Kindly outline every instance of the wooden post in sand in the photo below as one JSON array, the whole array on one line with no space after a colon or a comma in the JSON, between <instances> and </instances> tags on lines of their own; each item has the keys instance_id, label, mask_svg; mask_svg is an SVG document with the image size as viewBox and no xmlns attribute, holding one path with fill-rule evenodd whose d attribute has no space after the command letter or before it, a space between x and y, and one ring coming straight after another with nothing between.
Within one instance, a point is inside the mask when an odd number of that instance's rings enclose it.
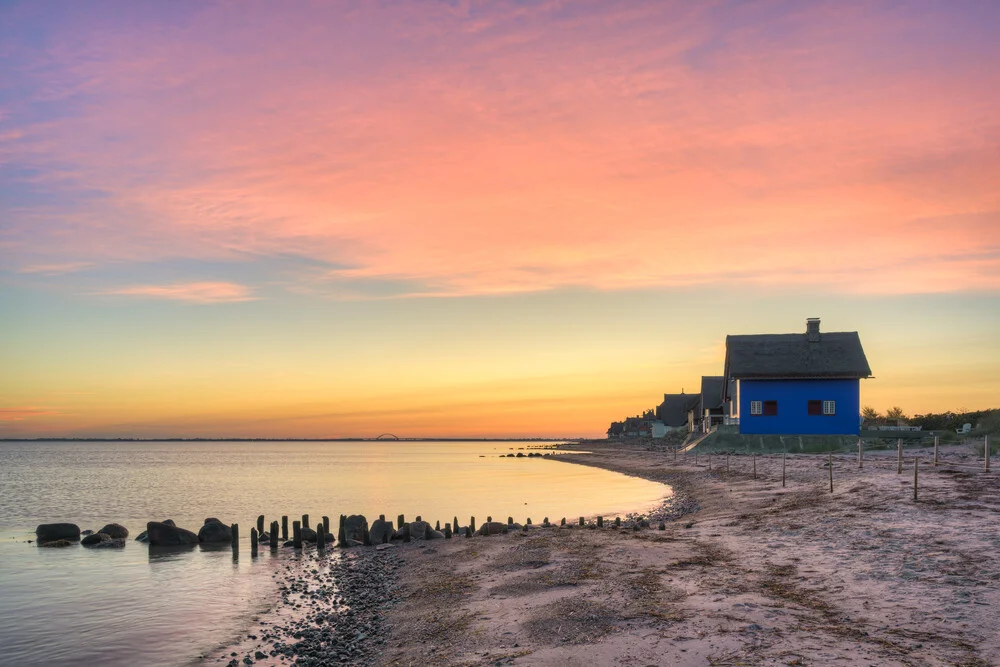
<instances>
[{"instance_id":1,"label":"wooden post in sand","mask_svg":"<svg viewBox=\"0 0 1000 667\"><path fill-rule=\"evenodd\" d=\"M599 528L603 528L603 516L598 516L597 521L597 527Z\"/></svg>"},{"instance_id":2,"label":"wooden post in sand","mask_svg":"<svg viewBox=\"0 0 1000 667\"><path fill-rule=\"evenodd\" d=\"M322 523L324 530L327 535L330 535L329 524L330 526L330 521L328 516L322 516ZM380 520L384 521L384 515L380 515Z\"/></svg>"},{"instance_id":3,"label":"wooden post in sand","mask_svg":"<svg viewBox=\"0 0 1000 667\"><path fill-rule=\"evenodd\" d=\"M784 488L786 485L786 455L784 451L782 454L782 487Z\"/></svg>"},{"instance_id":4,"label":"wooden post in sand","mask_svg":"<svg viewBox=\"0 0 1000 667\"><path fill-rule=\"evenodd\" d=\"M984 454L985 466L984 470L989 473L990 467L990 450L989 435L984 436Z\"/></svg>"},{"instance_id":5,"label":"wooden post in sand","mask_svg":"<svg viewBox=\"0 0 1000 667\"><path fill-rule=\"evenodd\" d=\"M474 517L470 517L470 522L469 527L474 534L476 530L475 525L475 517L473 516Z\"/></svg>"},{"instance_id":6,"label":"wooden post in sand","mask_svg":"<svg viewBox=\"0 0 1000 667\"><path fill-rule=\"evenodd\" d=\"M271 528L269 544L271 552L276 552L278 549L278 542L279 544L278 535L279 525L276 520L271 522Z\"/></svg>"},{"instance_id":7,"label":"wooden post in sand","mask_svg":"<svg viewBox=\"0 0 1000 667\"><path fill-rule=\"evenodd\" d=\"M753 479L756 480L757 479L756 466L756 457L754 453L752 456L753 475Z\"/></svg>"},{"instance_id":8,"label":"wooden post in sand","mask_svg":"<svg viewBox=\"0 0 1000 667\"><path fill-rule=\"evenodd\" d=\"M321 552L325 550L326 544L326 531L324 528L322 523L318 523L316 531L317 535L317 550Z\"/></svg>"},{"instance_id":9,"label":"wooden post in sand","mask_svg":"<svg viewBox=\"0 0 1000 667\"><path fill-rule=\"evenodd\" d=\"M451 539L452 537L452 532L451 523L446 523L445 526L444 534L446 539Z\"/></svg>"},{"instance_id":10,"label":"wooden post in sand","mask_svg":"<svg viewBox=\"0 0 1000 667\"><path fill-rule=\"evenodd\" d=\"M933 465L935 468L938 464L938 454L940 437L935 435L934 442Z\"/></svg>"},{"instance_id":11,"label":"wooden post in sand","mask_svg":"<svg viewBox=\"0 0 1000 667\"><path fill-rule=\"evenodd\" d=\"M730 456L728 452L726 454L726 472L728 473L730 470Z\"/></svg>"},{"instance_id":12,"label":"wooden post in sand","mask_svg":"<svg viewBox=\"0 0 1000 667\"><path fill-rule=\"evenodd\" d=\"M579 526L583 527L584 525L585 527L585 519L582 515L579 519Z\"/></svg>"},{"instance_id":13,"label":"wooden post in sand","mask_svg":"<svg viewBox=\"0 0 1000 667\"><path fill-rule=\"evenodd\" d=\"M833 488L833 472L832 451L828 455L829 479L829 483L830 493L833 493L834 489Z\"/></svg>"},{"instance_id":14,"label":"wooden post in sand","mask_svg":"<svg viewBox=\"0 0 1000 667\"><path fill-rule=\"evenodd\" d=\"M257 529L258 535L263 534L264 530L264 522L265 518L264 515L259 515L257 518Z\"/></svg>"},{"instance_id":15,"label":"wooden post in sand","mask_svg":"<svg viewBox=\"0 0 1000 667\"><path fill-rule=\"evenodd\" d=\"M250 535L251 557L256 558L258 554L258 532L255 527L251 528Z\"/></svg>"},{"instance_id":16,"label":"wooden post in sand","mask_svg":"<svg viewBox=\"0 0 1000 667\"><path fill-rule=\"evenodd\" d=\"M232 548L235 555L238 552L239 538L239 524L235 523L231 525L232 543Z\"/></svg>"},{"instance_id":17,"label":"wooden post in sand","mask_svg":"<svg viewBox=\"0 0 1000 667\"><path fill-rule=\"evenodd\" d=\"M301 518L301 528L308 529L310 528L309 521L309 515L307 514L303 514Z\"/></svg>"},{"instance_id":18,"label":"wooden post in sand","mask_svg":"<svg viewBox=\"0 0 1000 667\"><path fill-rule=\"evenodd\" d=\"M858 444L858 468L863 470L863 440L859 437Z\"/></svg>"},{"instance_id":19,"label":"wooden post in sand","mask_svg":"<svg viewBox=\"0 0 1000 667\"><path fill-rule=\"evenodd\" d=\"M281 537L282 541L288 541L288 516L284 514L281 518Z\"/></svg>"},{"instance_id":20,"label":"wooden post in sand","mask_svg":"<svg viewBox=\"0 0 1000 667\"><path fill-rule=\"evenodd\" d=\"M902 472L903 450L902 439L900 438L897 443L897 474L901 474Z\"/></svg>"},{"instance_id":21,"label":"wooden post in sand","mask_svg":"<svg viewBox=\"0 0 1000 667\"><path fill-rule=\"evenodd\" d=\"M399 514L397 517L397 527L396 525L397 530L401 529L404 523L405 523L405 519L403 514Z\"/></svg>"},{"instance_id":22,"label":"wooden post in sand","mask_svg":"<svg viewBox=\"0 0 1000 667\"><path fill-rule=\"evenodd\" d=\"M338 542L338 546L345 549L348 545L346 539L346 515L341 514L339 517Z\"/></svg>"},{"instance_id":23,"label":"wooden post in sand","mask_svg":"<svg viewBox=\"0 0 1000 667\"><path fill-rule=\"evenodd\" d=\"M913 498L915 502L918 500L918 467L919 459L915 457L914 460L914 480Z\"/></svg>"},{"instance_id":24,"label":"wooden post in sand","mask_svg":"<svg viewBox=\"0 0 1000 667\"><path fill-rule=\"evenodd\" d=\"M566 524L566 519L564 516L561 520L561 526L565 526Z\"/></svg>"},{"instance_id":25,"label":"wooden post in sand","mask_svg":"<svg viewBox=\"0 0 1000 667\"><path fill-rule=\"evenodd\" d=\"M708 455L708 470L711 471L712 467L712 456L711 451Z\"/></svg>"},{"instance_id":26,"label":"wooden post in sand","mask_svg":"<svg viewBox=\"0 0 1000 667\"><path fill-rule=\"evenodd\" d=\"M294 548L298 550L302 549L302 527L300 521L293 521L293 544Z\"/></svg>"}]
</instances>

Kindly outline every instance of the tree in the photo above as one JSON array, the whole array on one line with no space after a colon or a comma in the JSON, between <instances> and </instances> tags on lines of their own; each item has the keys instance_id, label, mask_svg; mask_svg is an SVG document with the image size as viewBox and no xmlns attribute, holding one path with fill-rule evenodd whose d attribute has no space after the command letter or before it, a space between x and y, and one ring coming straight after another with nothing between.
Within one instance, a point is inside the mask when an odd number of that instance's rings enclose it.
<instances>
[{"instance_id":1,"label":"tree","mask_svg":"<svg viewBox=\"0 0 1000 667\"><path fill-rule=\"evenodd\" d=\"M904 412L902 408L898 406L894 406L888 410L886 414L886 418L892 420L907 420L907 417Z\"/></svg>"},{"instance_id":2,"label":"tree","mask_svg":"<svg viewBox=\"0 0 1000 667\"><path fill-rule=\"evenodd\" d=\"M874 422L879 419L880 415L876 409L870 406L864 406L862 410L862 417L867 421Z\"/></svg>"}]
</instances>

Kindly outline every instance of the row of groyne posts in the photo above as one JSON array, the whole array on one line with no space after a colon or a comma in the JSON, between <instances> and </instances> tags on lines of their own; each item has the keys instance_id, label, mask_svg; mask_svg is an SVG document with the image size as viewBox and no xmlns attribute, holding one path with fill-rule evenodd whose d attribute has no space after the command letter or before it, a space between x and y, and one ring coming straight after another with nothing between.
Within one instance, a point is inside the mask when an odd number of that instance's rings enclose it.
<instances>
[{"instance_id":1,"label":"row of groyne posts","mask_svg":"<svg viewBox=\"0 0 1000 667\"><path fill-rule=\"evenodd\" d=\"M984 454L982 464L964 464L952 462L942 463L939 459L940 436L935 436L931 464L934 468L938 467L952 469L969 468L980 469L985 473L991 472L991 456L989 436L984 436ZM919 468L921 457L913 456L913 501L919 500ZM898 438L896 460L897 474L902 474L904 469L903 440ZM830 494L834 492L834 452L827 453L828 459L829 487ZM857 445L857 468L863 471L865 463L863 439L859 439ZM731 472L730 456L742 458L746 455L724 452L726 453L714 453L716 457L724 457L725 472ZM786 461L787 452L782 452L780 456L781 464L781 486L786 487L787 474ZM757 454L750 454L750 473L754 480L758 480ZM709 472L713 469L713 452L707 452L707 465ZM883 463L884 459L880 458L868 459L870 465L878 465ZM694 465L700 465L697 448L693 451ZM761 454L758 458L774 460L779 454L767 455ZM674 448L673 453L674 462L677 460L679 448ZM690 455L686 451L681 453L685 458ZM717 464L715 469L720 470L721 466ZM844 460L839 455L837 460Z\"/></svg>"},{"instance_id":2,"label":"row of groyne posts","mask_svg":"<svg viewBox=\"0 0 1000 667\"><path fill-rule=\"evenodd\" d=\"M459 535L470 538L477 534L485 536L506 534L516 530L528 531L533 524L529 517L524 525L516 523L512 517L507 517L507 523L494 522L492 516L477 530L475 516L471 517L468 526L459 526L457 516L442 529L439 520L434 529L418 515L412 524L406 522L403 514L398 515L395 529L382 514L370 529L367 520L363 515L340 515L338 532L336 540L330 530L330 518L324 515L314 529L310 528L310 516L304 513L299 520L292 521L290 533L288 515L282 515L280 523L276 520L270 523L269 531L265 531L265 515L258 515L255 526L250 529L250 545L251 557L258 557L260 544L267 544L272 553L277 552L280 546L289 546L301 551L305 544L314 542L318 551L322 552L328 547L377 546L395 540L409 542L413 539L429 540L438 538L449 539ZM238 522L231 525L233 556L239 553L240 535ZM599 516L591 527L604 528L606 518ZM555 527L546 516L540 527L547 528ZM622 524L621 517L616 517L611 525L619 529ZM579 527L588 526L585 517L580 516ZM568 527L567 519L562 517L559 526ZM421 530L419 535L413 534L412 530Z\"/></svg>"}]
</instances>

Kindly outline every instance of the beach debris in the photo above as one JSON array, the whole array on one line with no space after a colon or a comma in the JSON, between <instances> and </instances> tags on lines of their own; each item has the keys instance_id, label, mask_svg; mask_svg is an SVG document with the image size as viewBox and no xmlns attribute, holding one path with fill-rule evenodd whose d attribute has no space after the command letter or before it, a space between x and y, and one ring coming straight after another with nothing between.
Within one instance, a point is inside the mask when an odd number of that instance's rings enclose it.
<instances>
[{"instance_id":1,"label":"beach debris","mask_svg":"<svg viewBox=\"0 0 1000 667\"><path fill-rule=\"evenodd\" d=\"M54 523L50 524L41 524L37 526L35 532L38 542L59 541L57 540L79 541L81 537L81 530L76 524L68 523Z\"/></svg>"}]
</instances>

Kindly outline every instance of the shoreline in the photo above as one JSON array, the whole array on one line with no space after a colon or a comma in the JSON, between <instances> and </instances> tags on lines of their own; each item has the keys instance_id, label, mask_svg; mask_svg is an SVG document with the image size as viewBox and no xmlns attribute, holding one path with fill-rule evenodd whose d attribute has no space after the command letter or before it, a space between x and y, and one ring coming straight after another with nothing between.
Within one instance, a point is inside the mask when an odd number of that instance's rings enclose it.
<instances>
[{"instance_id":1,"label":"shoreline","mask_svg":"<svg viewBox=\"0 0 1000 667\"><path fill-rule=\"evenodd\" d=\"M608 522L604 528L556 525L487 538L417 541L383 550L363 549L335 552L358 558L381 558L394 562L377 606L379 635L368 651L334 656L321 651L297 664L375 664L380 665L765 664L984 665L1000 663L1000 621L988 613L1000 605L1000 563L990 556L1000 545L996 519L1000 509L1000 487L996 473L981 473L968 447L943 447L940 468L929 466L929 452L922 452L920 501L912 501L912 450L907 450L907 470L897 475L895 451L869 452L862 470L852 455L834 457L834 492L830 494L827 456L799 454L786 457L786 486L781 486L780 457L730 456L698 457L674 457L644 444L592 441L565 445L577 453L552 456L562 462L593 466L670 485L675 493L654 511L624 516L621 529ZM289 581L305 581L315 593L324 586L324 574L303 567L289 573ZM295 649L285 651L247 664L288 664ZM285 631L310 627L301 616L285 624Z\"/></svg>"}]
</instances>

